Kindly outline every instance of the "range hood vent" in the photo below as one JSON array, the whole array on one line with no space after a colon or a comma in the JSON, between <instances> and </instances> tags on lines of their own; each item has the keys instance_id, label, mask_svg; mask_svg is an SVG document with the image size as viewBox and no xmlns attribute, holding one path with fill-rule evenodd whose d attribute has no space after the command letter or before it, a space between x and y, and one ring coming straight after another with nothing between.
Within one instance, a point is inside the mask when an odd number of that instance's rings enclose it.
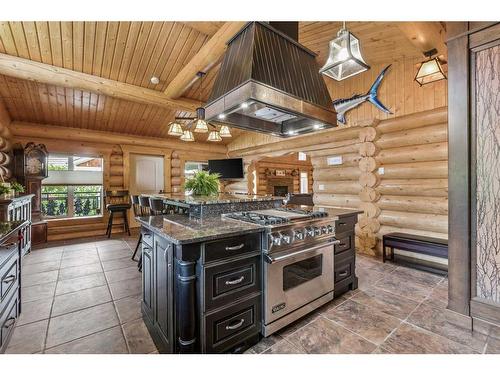
<instances>
[{"instance_id":1,"label":"range hood vent","mask_svg":"<svg viewBox=\"0 0 500 375\"><path fill-rule=\"evenodd\" d=\"M265 132L284 137L308 133L320 129L324 129L336 126L337 122L331 99L316 61L315 54L284 33L266 23L260 22L250 22L228 42L228 47L205 110L206 119L215 121L247 130Z\"/></svg>"}]
</instances>

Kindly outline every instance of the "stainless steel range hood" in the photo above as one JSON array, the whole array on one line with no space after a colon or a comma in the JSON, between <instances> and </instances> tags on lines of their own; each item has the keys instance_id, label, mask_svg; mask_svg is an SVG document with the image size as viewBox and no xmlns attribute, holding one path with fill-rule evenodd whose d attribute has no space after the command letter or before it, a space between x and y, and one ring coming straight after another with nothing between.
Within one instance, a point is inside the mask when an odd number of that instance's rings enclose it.
<instances>
[{"instance_id":1,"label":"stainless steel range hood","mask_svg":"<svg viewBox=\"0 0 500 375\"><path fill-rule=\"evenodd\" d=\"M232 126L248 130L269 133L285 137L307 133L317 130L337 126L337 119L327 88L315 59L316 55L289 36L266 23L260 22L250 22L228 42L228 47L205 110L205 118Z\"/></svg>"}]
</instances>

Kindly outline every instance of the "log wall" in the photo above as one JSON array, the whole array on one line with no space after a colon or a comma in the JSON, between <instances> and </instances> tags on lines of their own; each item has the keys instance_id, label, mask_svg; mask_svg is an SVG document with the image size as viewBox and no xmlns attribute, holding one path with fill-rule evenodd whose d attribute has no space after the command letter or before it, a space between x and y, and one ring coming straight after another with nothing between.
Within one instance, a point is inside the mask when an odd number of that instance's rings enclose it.
<instances>
[{"instance_id":1,"label":"log wall","mask_svg":"<svg viewBox=\"0 0 500 375\"><path fill-rule=\"evenodd\" d=\"M11 154L12 142L12 135L10 129L11 120L9 114L6 109L1 100L0 101L0 181L9 179L12 175L12 172L10 163L12 158Z\"/></svg>"}]
</instances>

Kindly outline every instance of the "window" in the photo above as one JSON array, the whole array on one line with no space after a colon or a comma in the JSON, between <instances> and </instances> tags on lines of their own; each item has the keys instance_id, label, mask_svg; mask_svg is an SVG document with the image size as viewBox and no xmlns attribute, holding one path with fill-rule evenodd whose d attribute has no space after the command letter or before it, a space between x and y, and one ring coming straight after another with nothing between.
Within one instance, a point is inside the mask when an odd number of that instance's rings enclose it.
<instances>
[{"instance_id":1,"label":"window","mask_svg":"<svg viewBox=\"0 0 500 375\"><path fill-rule=\"evenodd\" d=\"M300 172L300 193L304 193L307 194L308 192L308 172Z\"/></svg>"},{"instance_id":2,"label":"window","mask_svg":"<svg viewBox=\"0 0 500 375\"><path fill-rule=\"evenodd\" d=\"M208 163L204 162L188 161L185 162L184 174L186 179L189 178L193 177L195 173L196 172L204 170L204 171L208 170Z\"/></svg>"},{"instance_id":3,"label":"window","mask_svg":"<svg viewBox=\"0 0 500 375\"><path fill-rule=\"evenodd\" d=\"M103 163L102 158L97 157L77 156L72 155L50 154L48 160L48 177L43 181L42 188L42 212L45 219L100 216L102 214L103 190Z\"/></svg>"},{"instance_id":4,"label":"window","mask_svg":"<svg viewBox=\"0 0 500 375\"><path fill-rule=\"evenodd\" d=\"M298 152L298 160L301 161L305 161L307 160L307 156L306 154L302 152Z\"/></svg>"}]
</instances>

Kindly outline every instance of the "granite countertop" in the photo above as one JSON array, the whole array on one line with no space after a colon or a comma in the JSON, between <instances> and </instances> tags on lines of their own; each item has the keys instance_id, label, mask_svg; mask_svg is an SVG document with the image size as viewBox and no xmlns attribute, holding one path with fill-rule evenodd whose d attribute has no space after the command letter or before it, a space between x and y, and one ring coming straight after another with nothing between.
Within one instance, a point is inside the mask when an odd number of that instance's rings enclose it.
<instances>
[{"instance_id":1,"label":"granite countertop","mask_svg":"<svg viewBox=\"0 0 500 375\"><path fill-rule=\"evenodd\" d=\"M171 215L145 216L136 218L139 223L176 244L185 244L212 240L230 236L258 232L265 229L260 225L245 222L220 216L208 217L201 219L190 218L186 215L175 214Z\"/></svg>"},{"instance_id":2,"label":"granite countertop","mask_svg":"<svg viewBox=\"0 0 500 375\"><path fill-rule=\"evenodd\" d=\"M235 194L230 194L226 193L213 196L199 196L171 193L165 194L152 194L149 196L176 201L187 204L197 205L220 204L224 204L244 202L261 202L268 201L283 200L283 197L279 197L267 195L257 195Z\"/></svg>"}]
</instances>

